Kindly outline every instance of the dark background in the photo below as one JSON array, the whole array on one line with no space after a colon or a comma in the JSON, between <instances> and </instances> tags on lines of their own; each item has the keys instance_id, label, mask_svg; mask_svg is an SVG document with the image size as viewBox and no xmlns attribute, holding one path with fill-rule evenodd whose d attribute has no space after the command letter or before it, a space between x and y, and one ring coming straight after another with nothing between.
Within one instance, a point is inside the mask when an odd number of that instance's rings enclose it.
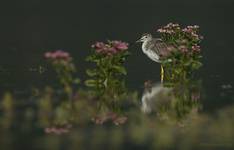
<instances>
[{"instance_id":1,"label":"dark background","mask_svg":"<svg viewBox=\"0 0 234 150\"><path fill-rule=\"evenodd\" d=\"M234 30L234 0L122 0L87 0L83 1L79 0L71 1L29 0L23 0L17 1L9 0L7 1L1 1L0 11L0 85L1 91L13 90L17 91L28 89L31 87L42 87L56 82L55 74L46 66L43 56L44 52L58 49L62 49L71 53L74 59L78 69L78 76L85 81L85 70L89 65L84 60L90 51L90 45L94 42L109 39L118 39L132 43L139 38L142 33L146 32L150 32L157 36L156 29L170 22L178 23L184 26L196 24L201 27L201 32L205 38L202 44L203 55L204 55L203 61L204 65L199 74L202 79L207 99L207 103L218 104L209 106L213 107L227 105L233 102L233 91L222 91L221 85L226 84L234 84L234 74L233 70L234 60L234 42L233 38ZM149 59L142 53L140 45L132 45L131 48L132 55L126 65L128 69L128 73L127 82L130 89L141 89L144 81L150 79L159 82L160 76L159 77L160 66ZM47 70L41 74L36 71L30 71L30 67L37 71L40 65Z\"/></svg>"}]
</instances>

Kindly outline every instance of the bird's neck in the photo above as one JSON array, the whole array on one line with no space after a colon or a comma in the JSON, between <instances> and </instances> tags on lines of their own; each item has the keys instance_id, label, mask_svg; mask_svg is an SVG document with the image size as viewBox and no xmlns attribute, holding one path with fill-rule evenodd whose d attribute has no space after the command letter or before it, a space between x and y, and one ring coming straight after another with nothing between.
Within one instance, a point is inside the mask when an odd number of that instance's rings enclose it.
<instances>
[{"instance_id":1,"label":"bird's neck","mask_svg":"<svg viewBox=\"0 0 234 150\"><path fill-rule=\"evenodd\" d=\"M149 38L144 42L149 42L153 40L153 38Z\"/></svg>"}]
</instances>

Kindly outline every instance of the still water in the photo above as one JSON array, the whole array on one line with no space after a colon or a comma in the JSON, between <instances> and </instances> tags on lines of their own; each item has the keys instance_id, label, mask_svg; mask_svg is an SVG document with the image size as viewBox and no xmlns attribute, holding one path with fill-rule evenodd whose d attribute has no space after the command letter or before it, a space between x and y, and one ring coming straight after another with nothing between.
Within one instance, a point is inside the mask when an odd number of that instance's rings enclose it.
<instances>
[{"instance_id":1,"label":"still water","mask_svg":"<svg viewBox=\"0 0 234 150\"><path fill-rule=\"evenodd\" d=\"M12 99L16 102L19 98L23 104L16 112L11 112L11 106L6 104L6 111L1 105L1 112L10 111L0 116L1 122L6 122L1 128L0 149L16 149L20 147L30 149L72 149L93 149L105 146L109 148L114 147L118 149L154 149L161 146L169 148L186 149L192 149L193 145L200 143L199 149L214 148L224 148L229 149L233 148L233 118L233 114L234 90L233 67L234 61L233 48L233 37L234 31L233 10L234 2L230 0L187 1L183 0L172 1L152 0L142 1L138 0L94 1L89 0L80 2L76 1L67 2L39 0L35 1L24 0L26 1L6 2L1 7L0 42L0 94L3 98L5 92L9 91L14 94ZM83 82L87 77L84 70L92 65L84 61L86 56L90 54L90 46L96 41L102 41L107 39L116 40L122 40L130 43L130 50L132 54L126 64L128 72L127 81L127 86L130 91L138 91L137 101L133 103L135 109L129 111L127 124L120 128L112 125L100 126L94 126L90 123L76 123L82 126L73 127L70 133L57 136L53 134L45 134L44 127L40 121L40 112L38 104L31 95L32 89L43 89L48 85L58 87L55 73L45 61L43 57L43 52L60 49L68 51L73 57L78 70L77 75ZM201 98L199 106L200 116L185 129L179 130L169 123L156 123L156 127L148 128L158 119L147 117L141 110L141 100L144 95L144 81L151 80L155 83L160 82L160 65L151 61L142 53L140 45L134 43L140 37L142 33L149 32L157 36L156 30L169 22L177 22L183 25L198 24L201 28L201 33L204 37L202 44L203 66L196 75L200 83ZM14 124L14 121L19 122L24 118L22 124ZM206 141L207 136L211 139ZM85 87L82 82L81 87ZM8 101L12 98L7 97Z\"/></svg>"}]
</instances>

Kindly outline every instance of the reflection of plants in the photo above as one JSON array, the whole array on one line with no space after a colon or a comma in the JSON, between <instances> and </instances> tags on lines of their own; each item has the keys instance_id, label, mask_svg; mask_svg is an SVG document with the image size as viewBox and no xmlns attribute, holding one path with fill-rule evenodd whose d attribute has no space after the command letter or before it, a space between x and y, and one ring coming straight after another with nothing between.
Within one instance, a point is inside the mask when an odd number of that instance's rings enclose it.
<instances>
[{"instance_id":1,"label":"reflection of plants","mask_svg":"<svg viewBox=\"0 0 234 150\"><path fill-rule=\"evenodd\" d=\"M66 93L70 95L71 95L72 91L72 84L78 82L78 80L73 77L73 75L76 71L75 67L72 61L72 58L69 53L65 52L61 50L56 50L58 51L51 52L47 52L45 53L45 57L51 64L55 70L58 76L60 82L63 86Z\"/></svg>"},{"instance_id":2,"label":"reflection of plants","mask_svg":"<svg viewBox=\"0 0 234 150\"><path fill-rule=\"evenodd\" d=\"M188 82L187 80L186 84L184 81L184 84L176 84L174 88L174 95L175 99L172 106L174 109L176 113L176 117L179 119L182 119L190 113L191 111L198 110L201 108L200 100L201 98L201 82L199 81L191 82L193 81Z\"/></svg>"},{"instance_id":3,"label":"reflection of plants","mask_svg":"<svg viewBox=\"0 0 234 150\"><path fill-rule=\"evenodd\" d=\"M191 73L195 70L199 69L202 65L200 61L201 55L200 43L203 38L203 37L199 35L199 26L196 25L192 26L187 26L186 28L182 29L179 24L175 24L169 23L169 24L157 30L160 34L163 41L169 45L173 45L171 47L170 53L161 54L161 56L162 64L165 69L165 79L169 81L177 81L181 79L182 78L186 78L186 76L191 75Z\"/></svg>"},{"instance_id":4,"label":"reflection of plants","mask_svg":"<svg viewBox=\"0 0 234 150\"><path fill-rule=\"evenodd\" d=\"M127 72L123 65L129 53L127 50L128 48L128 44L124 42L118 41L108 41L107 43L99 42L98 42L93 45L92 46L93 50L93 54L89 56L85 59L89 62L95 63L96 67L95 69L89 69L86 71L88 75L91 79L87 80L86 83L87 86L92 87L100 94L102 95L103 94L118 95L124 92L124 84L123 75L127 75Z\"/></svg>"},{"instance_id":5,"label":"reflection of plants","mask_svg":"<svg viewBox=\"0 0 234 150\"><path fill-rule=\"evenodd\" d=\"M201 82L199 81L195 81L188 80L184 81L181 81L173 85L174 86L169 88L159 84L157 84L153 86L151 85L153 84L148 81L145 83L146 87L145 91L142 97L142 110L145 114L146 113L156 112L159 117L159 118L164 119L176 120L177 121L184 120L191 112L199 110L201 106L200 102L201 96Z\"/></svg>"},{"instance_id":6,"label":"reflection of plants","mask_svg":"<svg viewBox=\"0 0 234 150\"><path fill-rule=\"evenodd\" d=\"M45 91L42 91L36 104L37 104L37 110L36 108L37 116L38 120L37 121L39 126L45 128L45 133L53 133L60 134L68 132L70 130L70 126L79 125L94 124L92 123L99 124L105 124L111 122L116 125L120 125L126 123L127 119L126 114L125 114L131 107L136 107L137 103L137 93L129 93L123 96L118 97L118 103L111 107L105 103L98 103L96 93L92 91L88 91L80 90L75 93L72 98L73 103L70 106L70 102L60 97L50 88L46 88ZM115 111L118 110L112 108L118 105L117 108L126 111L123 113L119 114L119 111ZM124 101L126 100L132 100L130 101Z\"/></svg>"},{"instance_id":7,"label":"reflection of plants","mask_svg":"<svg viewBox=\"0 0 234 150\"><path fill-rule=\"evenodd\" d=\"M14 119L14 114L15 116L14 111L15 111L14 104L15 106L14 102L13 97L10 93L5 93L2 100L0 102L0 108L1 112L0 119L0 129L1 127L5 128L9 128L11 127L11 123L12 123Z\"/></svg>"},{"instance_id":8,"label":"reflection of plants","mask_svg":"<svg viewBox=\"0 0 234 150\"><path fill-rule=\"evenodd\" d=\"M185 81L184 80L183 84L179 83L175 84L171 92L171 100L160 104L162 105L157 107L159 107L159 114L163 115L163 117L168 116L166 117L170 117L170 119L174 118L176 120L181 121L187 118L187 117L190 113L195 111L197 112L201 107L201 102L200 104L201 96L201 82L199 81L194 82L190 81L191 82Z\"/></svg>"},{"instance_id":9,"label":"reflection of plants","mask_svg":"<svg viewBox=\"0 0 234 150\"><path fill-rule=\"evenodd\" d=\"M52 125L46 126L45 131L47 133L60 135L61 136L42 134L42 126L38 125L38 109L32 106L27 105L27 109L16 110L25 107L24 103L19 103L19 99L13 99L14 105L14 111L18 113L13 114L14 118L9 125L12 128L3 128L1 125L10 118L4 114L6 113L1 107L0 124L0 138L1 148L5 150L17 149L14 147L21 147L26 142L21 142L22 137L27 138L27 143L42 143L39 147L47 150L56 149L59 147L66 147L69 149L94 149L103 149L103 145L108 145L108 148L125 149L129 149L129 147L140 147L143 149L168 149L168 145L172 145L169 149L194 149L195 146L198 149L204 149L207 145L211 145L217 149L233 149L233 128L234 120L230 118L234 118L234 106L231 106L214 111L213 113L191 114L184 124L182 125L172 120L166 121L160 121L155 115L142 115L137 107L128 111L128 120L126 125L116 127L110 123L101 125L103 126L91 124L90 118L87 114L87 107L81 106L81 108L77 114L79 121L83 117L84 121L80 121L78 124ZM24 115L29 108L32 112L32 119L29 119L30 115ZM63 141L69 140L69 144ZM46 117L46 115L42 115L41 117ZM20 143L15 141L20 140ZM4 101L4 99L0 100L0 101ZM80 105L78 101L76 103ZM95 121L100 121L99 119Z\"/></svg>"}]
</instances>

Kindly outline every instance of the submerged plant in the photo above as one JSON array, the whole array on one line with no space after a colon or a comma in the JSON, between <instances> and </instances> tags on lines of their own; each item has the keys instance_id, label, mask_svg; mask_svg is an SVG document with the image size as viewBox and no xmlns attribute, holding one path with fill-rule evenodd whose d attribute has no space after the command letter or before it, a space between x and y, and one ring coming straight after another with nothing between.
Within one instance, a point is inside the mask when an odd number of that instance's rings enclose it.
<instances>
[{"instance_id":1,"label":"submerged plant","mask_svg":"<svg viewBox=\"0 0 234 150\"><path fill-rule=\"evenodd\" d=\"M161 54L161 58L162 64L165 69L165 79L169 81L177 81L190 75L196 70L200 68L202 65L201 60L200 60L202 56L201 53L200 42L202 41L203 37L199 35L199 26L196 25L183 28L178 24L169 23L169 24L157 30L160 34L162 39L165 43L169 45L173 45L171 50L170 53Z\"/></svg>"},{"instance_id":2,"label":"submerged plant","mask_svg":"<svg viewBox=\"0 0 234 150\"><path fill-rule=\"evenodd\" d=\"M76 70L74 63L73 65L72 58L69 53L61 50L56 50L58 51L50 52L46 52L44 56L49 62L52 65L56 72L60 82L63 86L65 91L68 95L71 95L72 91L72 84L80 82L79 81L79 80L75 78L74 78L73 74L77 71Z\"/></svg>"},{"instance_id":3,"label":"submerged plant","mask_svg":"<svg viewBox=\"0 0 234 150\"><path fill-rule=\"evenodd\" d=\"M91 79L87 80L86 83L87 86L92 87L100 94L102 95L103 94L118 95L124 92L125 82L124 84L123 76L127 74L127 72L124 66L123 65L126 60L126 57L129 56L128 47L128 43L127 43L120 41L107 41L107 43L101 42L96 42L93 46L92 44L93 53L85 59L89 62L95 63L95 68L93 69L87 69L87 71L86 71L88 75Z\"/></svg>"}]
</instances>

